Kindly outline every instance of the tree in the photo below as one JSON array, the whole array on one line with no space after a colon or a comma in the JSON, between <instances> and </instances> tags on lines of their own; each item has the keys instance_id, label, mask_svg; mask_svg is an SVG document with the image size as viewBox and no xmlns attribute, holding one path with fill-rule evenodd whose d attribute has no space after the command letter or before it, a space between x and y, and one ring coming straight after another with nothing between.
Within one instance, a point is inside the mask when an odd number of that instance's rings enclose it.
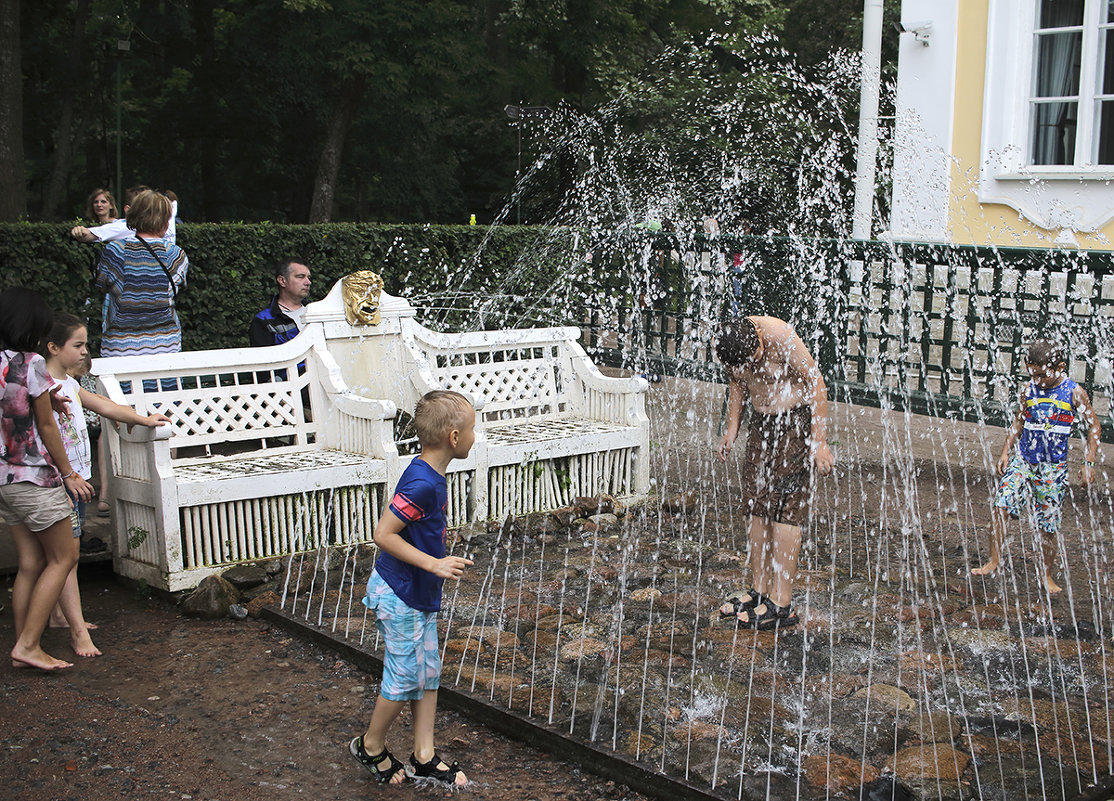
<instances>
[{"instance_id":1,"label":"tree","mask_svg":"<svg viewBox=\"0 0 1114 801\"><path fill-rule=\"evenodd\" d=\"M0 0L0 221L12 221L20 218L26 211L26 186L23 137L23 123L20 17L20 0Z\"/></svg>"},{"instance_id":2,"label":"tree","mask_svg":"<svg viewBox=\"0 0 1114 801\"><path fill-rule=\"evenodd\" d=\"M85 31L89 8L89 0L77 0L74 10L61 85L60 108L53 136L54 153L52 171L43 202L42 216L52 220L59 216L63 204L74 152L75 114L79 99L85 96L85 87L81 69L86 62Z\"/></svg>"}]
</instances>

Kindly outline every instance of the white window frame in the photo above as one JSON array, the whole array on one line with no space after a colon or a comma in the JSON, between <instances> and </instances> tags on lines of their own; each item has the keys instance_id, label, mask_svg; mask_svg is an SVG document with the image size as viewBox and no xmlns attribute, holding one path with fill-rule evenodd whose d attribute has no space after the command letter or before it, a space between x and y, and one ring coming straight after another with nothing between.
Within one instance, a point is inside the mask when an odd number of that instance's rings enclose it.
<instances>
[{"instance_id":1,"label":"white window frame","mask_svg":"<svg viewBox=\"0 0 1114 801\"><path fill-rule=\"evenodd\" d=\"M1079 117L1076 138L1076 163L1072 165L1030 165L1032 96L1035 84L1035 50L1039 0L989 0L980 169L978 189L980 203L1000 203L1011 207L1042 228L1062 231L1060 241L1071 243L1071 232L1092 232L1114 219L1114 165L1094 165L1097 148L1094 123L1098 86L1098 29L1101 10L1105 10L1106 0L1086 0L1081 61Z\"/></svg>"}]
</instances>

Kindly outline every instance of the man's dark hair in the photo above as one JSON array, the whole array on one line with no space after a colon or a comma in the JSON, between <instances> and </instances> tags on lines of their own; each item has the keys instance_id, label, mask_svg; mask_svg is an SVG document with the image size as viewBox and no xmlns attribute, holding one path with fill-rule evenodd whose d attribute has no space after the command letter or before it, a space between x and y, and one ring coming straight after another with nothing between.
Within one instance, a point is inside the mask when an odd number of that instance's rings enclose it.
<instances>
[{"instance_id":1,"label":"man's dark hair","mask_svg":"<svg viewBox=\"0 0 1114 801\"><path fill-rule=\"evenodd\" d=\"M274 273L276 280L278 277L289 278L291 266L298 261L294 259L284 259L275 265Z\"/></svg>"},{"instance_id":2,"label":"man's dark hair","mask_svg":"<svg viewBox=\"0 0 1114 801\"><path fill-rule=\"evenodd\" d=\"M760 346L760 340L756 326L750 319L744 317L724 324L715 343L715 348L717 356L724 365L731 367L737 367L751 360Z\"/></svg>"},{"instance_id":3,"label":"man's dark hair","mask_svg":"<svg viewBox=\"0 0 1114 801\"><path fill-rule=\"evenodd\" d=\"M0 293L0 348L26 352L38 351L42 339L49 333L53 320L53 312L37 292L17 286Z\"/></svg>"},{"instance_id":4,"label":"man's dark hair","mask_svg":"<svg viewBox=\"0 0 1114 801\"><path fill-rule=\"evenodd\" d=\"M1053 367L1067 363L1066 354L1062 345L1054 343L1050 339L1041 338L1033 341L1028 345L1026 363L1038 366Z\"/></svg>"}]
</instances>

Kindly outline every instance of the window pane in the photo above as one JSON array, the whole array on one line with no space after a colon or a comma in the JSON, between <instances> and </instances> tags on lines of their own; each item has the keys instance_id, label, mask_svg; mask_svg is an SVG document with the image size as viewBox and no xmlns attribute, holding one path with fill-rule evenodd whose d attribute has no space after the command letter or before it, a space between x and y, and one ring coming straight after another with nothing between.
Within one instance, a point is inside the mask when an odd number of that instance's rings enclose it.
<instances>
[{"instance_id":1,"label":"window pane","mask_svg":"<svg viewBox=\"0 0 1114 801\"><path fill-rule=\"evenodd\" d=\"M1114 0L1109 0L1107 10L1106 22L1110 23L1114 23Z\"/></svg>"},{"instance_id":2,"label":"window pane","mask_svg":"<svg viewBox=\"0 0 1114 801\"><path fill-rule=\"evenodd\" d=\"M1037 71L1035 97L1057 97L1076 96L1079 90L1082 31L1069 33L1049 34L1038 35Z\"/></svg>"},{"instance_id":3,"label":"window pane","mask_svg":"<svg viewBox=\"0 0 1114 801\"><path fill-rule=\"evenodd\" d=\"M1042 0L1040 10L1040 21L1039 28L1044 29L1082 25L1083 20L1084 0Z\"/></svg>"},{"instance_id":4,"label":"window pane","mask_svg":"<svg viewBox=\"0 0 1114 801\"><path fill-rule=\"evenodd\" d=\"M1114 164L1114 101L1102 101L1100 105L1098 117L1097 132L1098 141L1097 164Z\"/></svg>"},{"instance_id":5,"label":"window pane","mask_svg":"<svg viewBox=\"0 0 1114 801\"><path fill-rule=\"evenodd\" d=\"M1074 163L1077 103L1033 103L1033 113L1032 164L1037 165L1069 165Z\"/></svg>"},{"instance_id":6,"label":"window pane","mask_svg":"<svg viewBox=\"0 0 1114 801\"><path fill-rule=\"evenodd\" d=\"M1101 91L1102 94L1114 94L1114 29L1108 29L1103 32L1105 43L1104 51L1105 55L1102 66Z\"/></svg>"}]
</instances>

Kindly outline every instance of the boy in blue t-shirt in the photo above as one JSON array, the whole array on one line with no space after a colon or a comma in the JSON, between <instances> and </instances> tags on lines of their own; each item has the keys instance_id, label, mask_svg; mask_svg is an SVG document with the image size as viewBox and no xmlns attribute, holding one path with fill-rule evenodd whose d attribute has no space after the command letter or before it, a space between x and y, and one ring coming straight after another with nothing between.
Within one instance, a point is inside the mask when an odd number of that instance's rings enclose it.
<instances>
[{"instance_id":1,"label":"boy in blue t-shirt","mask_svg":"<svg viewBox=\"0 0 1114 801\"><path fill-rule=\"evenodd\" d=\"M380 690L366 734L351 740L349 752L375 775L379 783L399 784L409 776L429 777L458 787L468 782L457 763L445 764L434 749L434 724L441 665L437 634L437 620L444 579L459 580L471 560L445 554L447 485L445 472L452 459L466 458L474 442L475 413L470 402L460 393L438 390L424 394L415 408L414 423L423 452L403 471L387 513L383 514L374 531L374 542L381 549L363 603L374 611L385 642L384 671ZM386 733L408 701L413 714L414 747L409 766L402 765L386 748Z\"/></svg>"},{"instance_id":2,"label":"boy in blue t-shirt","mask_svg":"<svg viewBox=\"0 0 1114 801\"><path fill-rule=\"evenodd\" d=\"M1007 531L1007 512L1016 518L1027 511L1033 525L1042 534L1043 582L1049 594L1060 593L1061 587L1051 578L1063 499L1067 485L1067 453L1072 426L1078 415L1087 430L1087 449L1081 473L1081 483L1088 487L1095 479L1095 463L1101 431L1099 422L1085 390L1066 375L1067 364L1062 350L1047 340L1037 339L1029 345L1025 365L1032 379L1022 388L1019 400L1020 408L1010 429L997 464L1000 479L992 512L992 531L989 561L970 571L974 575L988 575L999 567L1001 546Z\"/></svg>"}]
</instances>

